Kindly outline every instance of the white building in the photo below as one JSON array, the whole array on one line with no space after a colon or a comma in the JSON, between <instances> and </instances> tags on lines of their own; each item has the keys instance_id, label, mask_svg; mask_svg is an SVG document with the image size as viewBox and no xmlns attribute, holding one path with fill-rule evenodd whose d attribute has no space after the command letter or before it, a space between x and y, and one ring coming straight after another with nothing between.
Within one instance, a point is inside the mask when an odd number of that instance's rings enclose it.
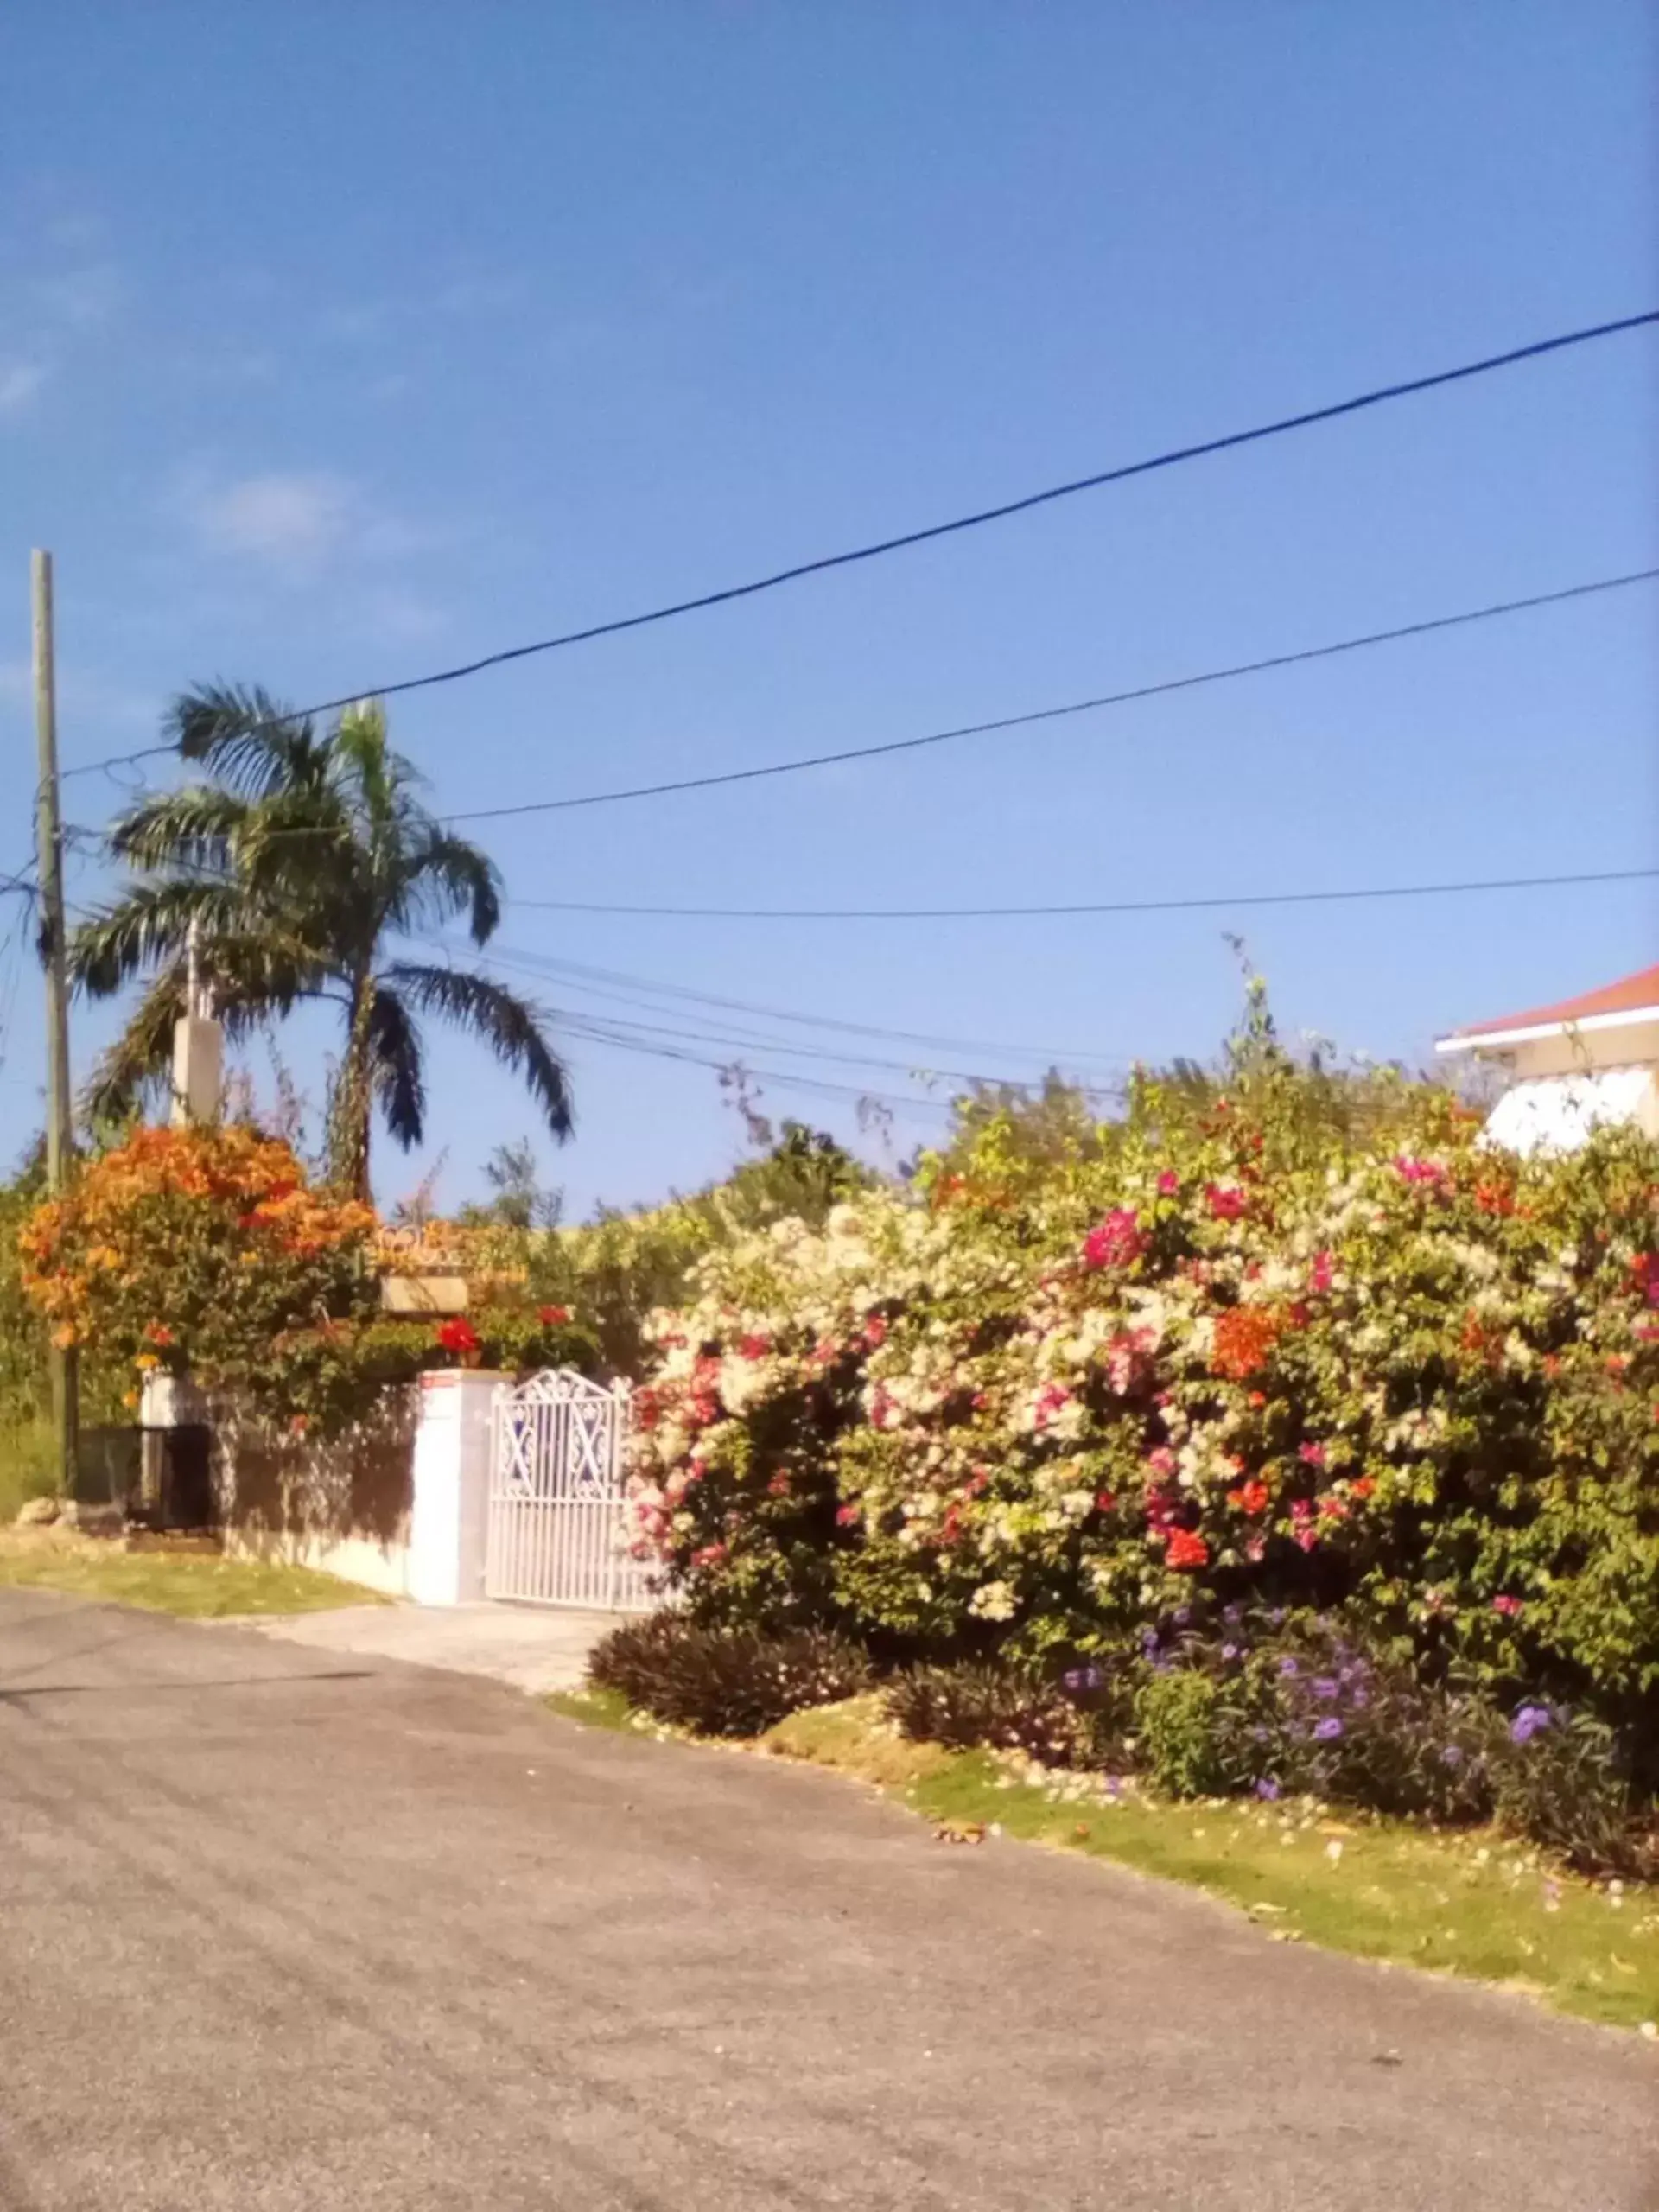
<instances>
[{"instance_id":1,"label":"white building","mask_svg":"<svg viewBox=\"0 0 1659 2212\"><path fill-rule=\"evenodd\" d=\"M1485 1125L1491 1140L1523 1154L1540 1148L1573 1149L1583 1143L1593 1127L1608 1122L1632 1122L1659 1137L1659 965L1574 999L1465 1027L1436 1041L1438 1053L1471 1056L1499 1065L1510 1079Z\"/></svg>"}]
</instances>

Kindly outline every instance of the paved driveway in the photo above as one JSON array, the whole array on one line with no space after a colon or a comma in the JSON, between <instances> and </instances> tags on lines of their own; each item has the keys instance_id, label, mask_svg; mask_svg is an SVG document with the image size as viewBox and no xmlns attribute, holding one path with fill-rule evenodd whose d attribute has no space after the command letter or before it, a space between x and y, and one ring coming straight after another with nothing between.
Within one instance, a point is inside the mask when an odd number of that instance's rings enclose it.
<instances>
[{"instance_id":1,"label":"paved driveway","mask_svg":"<svg viewBox=\"0 0 1659 2212\"><path fill-rule=\"evenodd\" d=\"M1034 1849L948 1850L906 1815L832 1779L751 1759L582 1732L496 1685L21 1592L0 1592L0 2204L8 2212L1024 2212L1180 2208L1180 2212L1648 2212L1659 2205L1659 2062L1645 2044L1545 2017L1517 2001L1278 1945L1205 1901Z\"/></svg>"},{"instance_id":2,"label":"paved driveway","mask_svg":"<svg viewBox=\"0 0 1659 2212\"><path fill-rule=\"evenodd\" d=\"M301 1614L266 1616L247 1621L248 1628L312 1649L359 1658L391 1659L491 1678L531 1694L579 1688L593 1647L624 1616L565 1608L479 1603L448 1607L355 1605Z\"/></svg>"}]
</instances>

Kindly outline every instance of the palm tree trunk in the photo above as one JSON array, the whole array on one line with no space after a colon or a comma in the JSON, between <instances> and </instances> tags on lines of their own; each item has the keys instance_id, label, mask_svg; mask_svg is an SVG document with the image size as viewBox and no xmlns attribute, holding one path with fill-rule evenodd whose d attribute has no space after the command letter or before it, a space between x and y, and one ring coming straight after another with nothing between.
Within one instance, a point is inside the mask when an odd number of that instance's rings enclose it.
<instances>
[{"instance_id":1,"label":"palm tree trunk","mask_svg":"<svg viewBox=\"0 0 1659 2212\"><path fill-rule=\"evenodd\" d=\"M336 1080L329 1116L328 1148L330 1179L336 1187L365 1202L371 1200L370 1149L372 1102L372 1028L374 988L372 976L361 975L353 981L346 1045Z\"/></svg>"}]
</instances>

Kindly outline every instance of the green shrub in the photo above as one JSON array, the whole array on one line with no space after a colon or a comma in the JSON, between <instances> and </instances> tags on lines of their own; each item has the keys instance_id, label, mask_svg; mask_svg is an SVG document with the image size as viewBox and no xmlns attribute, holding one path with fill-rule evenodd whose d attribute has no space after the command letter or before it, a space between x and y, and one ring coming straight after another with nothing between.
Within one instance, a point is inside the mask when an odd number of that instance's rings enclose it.
<instances>
[{"instance_id":1,"label":"green shrub","mask_svg":"<svg viewBox=\"0 0 1659 2212\"><path fill-rule=\"evenodd\" d=\"M1238 1731L1220 1684L1208 1672L1185 1667L1153 1672L1142 1684L1134 1703L1137 1765L1155 1786L1176 1796L1198 1796L1226 1792L1237 1786Z\"/></svg>"},{"instance_id":2,"label":"green shrub","mask_svg":"<svg viewBox=\"0 0 1659 2212\"><path fill-rule=\"evenodd\" d=\"M602 1640L589 1660L589 1679L595 1687L618 1691L633 1706L667 1723L712 1736L756 1737L794 1711L850 1697L868 1686L871 1670L862 1652L842 1638L819 1631L798 1631L779 1637L702 1627L681 1615L664 1613L623 1624Z\"/></svg>"}]
</instances>

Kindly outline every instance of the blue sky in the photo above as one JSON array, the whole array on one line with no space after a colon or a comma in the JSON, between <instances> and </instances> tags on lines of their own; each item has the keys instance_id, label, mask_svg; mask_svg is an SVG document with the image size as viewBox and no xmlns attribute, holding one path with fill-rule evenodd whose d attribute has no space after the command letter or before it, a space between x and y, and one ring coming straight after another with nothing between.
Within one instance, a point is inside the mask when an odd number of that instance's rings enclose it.
<instances>
[{"instance_id":1,"label":"blue sky","mask_svg":"<svg viewBox=\"0 0 1659 2212\"><path fill-rule=\"evenodd\" d=\"M15 865L29 842L27 550L56 554L65 765L145 744L172 690L216 674L320 698L618 613L1655 301L1651 14L1636 0L1396 0L1389 8L724 4L101 6L61 0L0 25L0 76L36 88L0 143L0 760ZM394 729L443 810L480 807L916 734L1652 564L1658 340L1645 333L1109 491L839 575L394 702ZM1653 588L1064 724L728 791L486 826L512 894L628 903L876 906L1102 900L1629 867L1659 861L1659 635ZM548 959L851 1024L1048 1049L1088 1068L1213 1048L1239 997L1224 929L1243 928L1287 1027L1418 1059L1438 1029L1602 982L1656 957L1656 889L1640 885L1338 908L970 923L770 924L610 918L508 907L501 969L555 1006L661 1025L652 1039L720 1060L737 1018L630 984L529 974ZM573 1040L579 1136L550 1168L577 1211L693 1185L730 1162L741 1135L709 1069ZM937 1129L949 1084L912 1084L918 1064L1029 1074L1040 1057L943 1050L744 1016L746 1029L888 1066L745 1048L751 1063L895 1096L894 1151ZM388 1198L448 1147L440 1198L467 1196L492 1145L530 1129L528 1104L469 1048L435 1039L429 1152L378 1159ZM0 1151L39 1124L40 979L14 947L0 958ZM765 1083L766 1108L855 1135L854 1102ZM69 784L71 818L101 821L119 795L102 777ZM315 1087L324 1035L302 1025L286 1049ZM110 1028L97 1009L77 1020L79 1069Z\"/></svg>"}]
</instances>

